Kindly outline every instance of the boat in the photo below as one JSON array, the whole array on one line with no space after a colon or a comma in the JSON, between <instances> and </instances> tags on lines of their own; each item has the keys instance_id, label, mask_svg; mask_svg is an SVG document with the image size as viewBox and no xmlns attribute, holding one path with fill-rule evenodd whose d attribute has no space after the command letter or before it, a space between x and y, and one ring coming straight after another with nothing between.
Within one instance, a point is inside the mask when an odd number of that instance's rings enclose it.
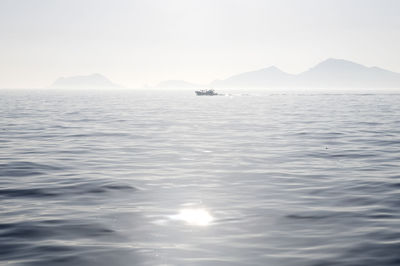
<instances>
[{"instance_id":1,"label":"boat","mask_svg":"<svg viewBox=\"0 0 400 266\"><path fill-rule=\"evenodd\" d=\"M199 96L214 96L219 94L217 93L212 89L208 89L210 90L203 90L195 91L196 95Z\"/></svg>"}]
</instances>

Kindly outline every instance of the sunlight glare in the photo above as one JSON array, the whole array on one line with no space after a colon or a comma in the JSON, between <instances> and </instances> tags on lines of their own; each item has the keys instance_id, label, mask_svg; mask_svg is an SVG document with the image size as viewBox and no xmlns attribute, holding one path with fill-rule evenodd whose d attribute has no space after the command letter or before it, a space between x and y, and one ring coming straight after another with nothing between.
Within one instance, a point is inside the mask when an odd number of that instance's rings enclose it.
<instances>
[{"instance_id":1,"label":"sunlight glare","mask_svg":"<svg viewBox=\"0 0 400 266\"><path fill-rule=\"evenodd\" d=\"M183 221L190 225L201 226L206 226L210 224L213 220L213 218L209 213L209 212L203 209L183 209L181 210L180 210L179 214L174 217L175 219Z\"/></svg>"}]
</instances>

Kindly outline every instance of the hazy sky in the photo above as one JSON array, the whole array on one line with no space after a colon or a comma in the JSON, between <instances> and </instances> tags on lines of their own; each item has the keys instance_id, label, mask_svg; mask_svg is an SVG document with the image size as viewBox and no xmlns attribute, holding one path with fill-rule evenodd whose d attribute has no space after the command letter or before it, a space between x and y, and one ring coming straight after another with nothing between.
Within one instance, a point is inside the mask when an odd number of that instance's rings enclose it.
<instances>
[{"instance_id":1,"label":"hazy sky","mask_svg":"<svg viewBox=\"0 0 400 266\"><path fill-rule=\"evenodd\" d=\"M215 79L225 78L233 74L274 65L290 73L298 73L329 57L346 59L370 66L376 65L400 73L400 1L395 0L180 0L0 0L0 87L48 87L57 77L96 73L102 73L116 83L129 87L140 87L146 84L153 85L163 80L182 79L197 83L208 83Z\"/></svg>"}]
</instances>

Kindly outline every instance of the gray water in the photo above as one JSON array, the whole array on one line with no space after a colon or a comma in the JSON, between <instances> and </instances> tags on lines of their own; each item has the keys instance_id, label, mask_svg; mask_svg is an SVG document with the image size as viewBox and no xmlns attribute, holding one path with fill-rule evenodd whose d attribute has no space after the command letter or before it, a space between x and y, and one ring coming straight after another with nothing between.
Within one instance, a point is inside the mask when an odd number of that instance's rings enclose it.
<instances>
[{"instance_id":1,"label":"gray water","mask_svg":"<svg viewBox=\"0 0 400 266\"><path fill-rule=\"evenodd\" d=\"M327 265L400 265L400 94L290 94L254 93L212 97L196 97L193 92L107 92L13 91L1 90L0 98L0 264L15 265L272 265L280 266Z\"/></svg>"}]
</instances>

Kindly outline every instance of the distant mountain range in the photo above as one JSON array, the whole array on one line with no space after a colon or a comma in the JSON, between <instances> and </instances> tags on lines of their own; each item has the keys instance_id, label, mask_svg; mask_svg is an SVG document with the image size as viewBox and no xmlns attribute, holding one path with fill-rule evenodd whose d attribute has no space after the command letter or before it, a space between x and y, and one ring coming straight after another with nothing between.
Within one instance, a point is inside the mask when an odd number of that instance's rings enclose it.
<instances>
[{"instance_id":1,"label":"distant mountain range","mask_svg":"<svg viewBox=\"0 0 400 266\"><path fill-rule=\"evenodd\" d=\"M61 77L56 80L51 86L51 88L68 88L66 89L73 88L81 89L102 88L118 88L122 87L112 82L107 78L104 76L100 74L92 74L90 75L75 76L67 77Z\"/></svg>"},{"instance_id":2,"label":"distant mountain range","mask_svg":"<svg viewBox=\"0 0 400 266\"><path fill-rule=\"evenodd\" d=\"M346 60L330 58L320 63L306 71L296 75L286 73L274 66L253 71L238 74L222 80L216 80L208 84L200 85L181 80L170 80L161 82L153 88L171 89L226 88L240 89L255 88L400 88L400 73L394 72L377 67L368 67ZM101 74L91 74L93 75L65 77L58 78L51 86L53 88L80 88L84 89L97 88L120 88L122 87L114 83Z\"/></svg>"},{"instance_id":3,"label":"distant mountain range","mask_svg":"<svg viewBox=\"0 0 400 266\"><path fill-rule=\"evenodd\" d=\"M274 66L254 71L242 73L228 78L224 80L217 80L213 81L210 85L212 87L221 88L234 88L261 87L278 87L283 86L287 87L293 80L295 76L284 72Z\"/></svg>"},{"instance_id":4,"label":"distant mountain range","mask_svg":"<svg viewBox=\"0 0 400 266\"><path fill-rule=\"evenodd\" d=\"M170 81L161 83L156 87L181 88L186 84L186 88L210 87L211 88L277 88L370 88L400 88L400 73L390 71L377 67L368 67L346 60L330 58L320 63L306 71L296 75L286 73L274 66L253 71L238 74L223 80L216 80L207 85L198 85L183 81Z\"/></svg>"}]
</instances>

